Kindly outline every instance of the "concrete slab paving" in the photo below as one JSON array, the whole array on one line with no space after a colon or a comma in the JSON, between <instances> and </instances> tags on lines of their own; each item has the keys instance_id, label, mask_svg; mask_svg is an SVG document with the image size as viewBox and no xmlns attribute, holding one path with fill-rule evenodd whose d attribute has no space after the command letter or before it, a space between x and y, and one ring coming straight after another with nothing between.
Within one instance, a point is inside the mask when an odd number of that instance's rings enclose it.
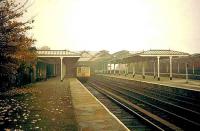
<instances>
[{"instance_id":1,"label":"concrete slab paving","mask_svg":"<svg viewBox=\"0 0 200 131\"><path fill-rule=\"evenodd\" d=\"M125 131L129 130L119 119L110 112L109 111L106 107L87 90L87 88L82 85L77 79L73 78L71 78L70 81L70 91L71 89L72 102L75 114L76 120L77 121L79 130L84 131Z\"/></svg>"}]
</instances>

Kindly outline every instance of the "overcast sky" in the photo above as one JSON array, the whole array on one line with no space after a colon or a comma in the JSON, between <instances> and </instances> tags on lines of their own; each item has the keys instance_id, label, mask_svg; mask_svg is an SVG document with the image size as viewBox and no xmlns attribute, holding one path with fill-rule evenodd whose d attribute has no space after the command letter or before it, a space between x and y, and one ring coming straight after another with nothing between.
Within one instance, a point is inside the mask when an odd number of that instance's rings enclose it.
<instances>
[{"instance_id":1,"label":"overcast sky","mask_svg":"<svg viewBox=\"0 0 200 131\"><path fill-rule=\"evenodd\" d=\"M86 50L96 51L105 49L113 52L121 50L128 50L133 51L153 49L170 49L192 53L200 53L200 0L31 0L34 1L32 6L29 10L29 16L36 15L35 19L34 28L31 32L37 41L35 46L39 47L47 45L52 49Z\"/></svg>"}]
</instances>

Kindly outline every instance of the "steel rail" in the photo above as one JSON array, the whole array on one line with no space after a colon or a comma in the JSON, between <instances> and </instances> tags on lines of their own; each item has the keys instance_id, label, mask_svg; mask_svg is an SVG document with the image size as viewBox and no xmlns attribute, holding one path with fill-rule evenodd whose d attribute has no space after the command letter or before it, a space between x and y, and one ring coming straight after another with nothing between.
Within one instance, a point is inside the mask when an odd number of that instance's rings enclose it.
<instances>
[{"instance_id":1,"label":"steel rail","mask_svg":"<svg viewBox=\"0 0 200 131\"><path fill-rule=\"evenodd\" d=\"M147 120L152 123L151 121L153 120L159 123L166 128L173 130L183 130L179 127L178 127L175 125L161 118L156 115L152 114L153 113L146 111L148 110L145 110L142 108L121 97L107 90L100 88L98 88L98 87L98 86L93 83L89 83L94 87L95 87L99 89L97 90L102 90L100 91L105 93L103 94L106 94L114 98L119 101L121 102L119 103L123 103L129 107L133 108L134 109L135 109L151 119L152 120L148 120L146 117L145 120ZM158 126L159 128L157 129L162 128L160 129L165 130L167 129L162 129L163 128ZM153 122L154 126L156 125L157 127L156 123L155 125Z\"/></svg>"}]
</instances>

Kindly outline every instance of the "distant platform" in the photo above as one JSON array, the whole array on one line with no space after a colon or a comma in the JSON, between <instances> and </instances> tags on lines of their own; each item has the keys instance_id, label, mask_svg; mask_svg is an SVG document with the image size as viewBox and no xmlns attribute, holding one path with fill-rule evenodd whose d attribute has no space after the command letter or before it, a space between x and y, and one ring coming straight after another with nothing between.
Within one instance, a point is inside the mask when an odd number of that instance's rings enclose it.
<instances>
[{"instance_id":1,"label":"distant platform","mask_svg":"<svg viewBox=\"0 0 200 131\"><path fill-rule=\"evenodd\" d=\"M171 81L169 78L170 77L161 77L159 82L155 77L155 80L153 76L148 76L146 75L144 80L142 77L142 75L137 75L137 73L133 79L133 76L130 74L125 76L123 73L122 75L114 74L116 75L112 74L98 74L101 75L106 76L119 78L124 79L139 81L141 81L149 83L162 85L167 86L178 88L187 89L187 90L200 91L200 80L193 80L189 79L187 84L185 79L175 78L174 77Z\"/></svg>"}]
</instances>

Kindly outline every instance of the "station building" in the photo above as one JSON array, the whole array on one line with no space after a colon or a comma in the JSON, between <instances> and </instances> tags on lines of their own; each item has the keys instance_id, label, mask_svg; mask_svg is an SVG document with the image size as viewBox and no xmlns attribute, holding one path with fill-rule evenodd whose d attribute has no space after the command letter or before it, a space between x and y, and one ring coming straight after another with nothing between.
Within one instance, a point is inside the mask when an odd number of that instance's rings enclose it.
<instances>
[{"instance_id":1,"label":"station building","mask_svg":"<svg viewBox=\"0 0 200 131\"><path fill-rule=\"evenodd\" d=\"M79 58L80 58L80 54L75 52L73 52L66 50L37 50L37 64L35 65L34 74L36 74L34 79L37 80L47 79L47 78L51 77L60 76L61 81L63 80L65 76L70 77L71 77L75 76L76 64Z\"/></svg>"},{"instance_id":2,"label":"station building","mask_svg":"<svg viewBox=\"0 0 200 131\"><path fill-rule=\"evenodd\" d=\"M199 67L200 61L200 56L199 54L195 54L191 55L187 53L171 50L149 50L145 51L135 52L132 53L128 51L121 51L113 54L111 58L109 59L103 60L105 59L99 60L99 64L97 64L101 70L95 72L101 72L107 74L129 75L135 76L136 75L140 75L144 80L146 75L151 75L158 79L159 81L161 76L169 77L170 81L174 77L190 79L200 79L200 71L199 73L200 65Z\"/></svg>"},{"instance_id":3,"label":"station building","mask_svg":"<svg viewBox=\"0 0 200 131\"><path fill-rule=\"evenodd\" d=\"M133 52L124 50L111 54L108 51L104 50L97 52L86 51L74 52L67 50L37 50L37 60L36 64L33 64L33 69L32 82L40 80L44 80L53 77L59 76L61 81L66 77L76 77L76 69L77 65L85 65L90 66L91 70L91 74L95 74L102 73L106 74L127 75L133 75L131 76L140 75L144 80L146 75L152 75L155 79L160 80L162 76L167 76L171 81L175 77L190 79L200 79L200 54L195 54L191 55L187 53L183 52L176 51L170 50L152 50Z\"/></svg>"}]
</instances>

